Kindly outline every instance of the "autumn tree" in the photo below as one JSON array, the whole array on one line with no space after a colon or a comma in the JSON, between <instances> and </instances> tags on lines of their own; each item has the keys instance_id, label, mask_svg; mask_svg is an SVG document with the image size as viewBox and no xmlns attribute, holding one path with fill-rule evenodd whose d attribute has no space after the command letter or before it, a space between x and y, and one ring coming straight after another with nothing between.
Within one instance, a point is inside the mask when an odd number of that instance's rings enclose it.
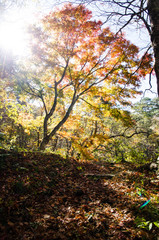
<instances>
[{"instance_id":1,"label":"autumn tree","mask_svg":"<svg viewBox=\"0 0 159 240\"><path fill-rule=\"evenodd\" d=\"M23 68L19 76L19 84L28 96L41 101L44 110L43 137L41 142L40 149L44 149L51 139L61 127L65 124L71 113L74 114L73 108L78 109L81 103L91 106L94 108L98 106L102 103L107 104L111 103L111 110L116 104L125 105L129 104L129 99L134 97L138 93L137 89L140 85L140 79L146 76L151 67L151 56L147 53L143 59L139 59L138 48L125 39L123 33L117 36L111 32L109 28L103 28L101 21L92 20L92 13L83 6L75 6L68 4L61 9L51 13L44 18L38 25L31 28L31 32L33 36L32 46L33 52L33 62L31 66L26 67L26 74Z\"/></svg>"},{"instance_id":2,"label":"autumn tree","mask_svg":"<svg viewBox=\"0 0 159 240\"><path fill-rule=\"evenodd\" d=\"M158 32L159 26L159 0L119 0L121 1L113 0L73 0L70 2L81 4L85 4L93 6L94 11L104 18L105 23L111 25L116 26L117 30L117 34L123 30L128 26L134 26L138 29L143 29L144 26L150 37L151 46L143 46L147 48L146 52L153 49L154 57L154 66L151 72L154 70L156 75L157 83L157 91L159 96L159 30ZM60 3L66 2L63 0L59 0ZM151 74L150 75L150 81L151 79Z\"/></svg>"}]
</instances>

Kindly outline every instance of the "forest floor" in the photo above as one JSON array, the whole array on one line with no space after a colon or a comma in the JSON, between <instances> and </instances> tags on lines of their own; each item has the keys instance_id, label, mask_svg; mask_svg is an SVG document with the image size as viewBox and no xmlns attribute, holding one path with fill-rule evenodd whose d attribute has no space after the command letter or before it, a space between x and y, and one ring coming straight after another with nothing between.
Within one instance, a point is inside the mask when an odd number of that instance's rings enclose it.
<instances>
[{"instance_id":1,"label":"forest floor","mask_svg":"<svg viewBox=\"0 0 159 240\"><path fill-rule=\"evenodd\" d=\"M159 240L159 185L158 181L154 181L156 177L155 173L143 168L138 168L134 165L130 163L122 163L114 164L106 162L78 161L74 159L64 159L57 155L52 154L30 153L9 153L5 152L0 154L0 240L26 240L30 239L43 240L107 240L132 239L136 240L140 239Z\"/></svg>"}]
</instances>

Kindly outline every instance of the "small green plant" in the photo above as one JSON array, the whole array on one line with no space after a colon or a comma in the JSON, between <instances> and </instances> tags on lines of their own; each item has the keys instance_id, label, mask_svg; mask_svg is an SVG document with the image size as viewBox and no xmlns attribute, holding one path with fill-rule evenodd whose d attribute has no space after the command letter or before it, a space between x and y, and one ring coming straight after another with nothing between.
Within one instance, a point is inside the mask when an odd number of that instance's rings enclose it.
<instances>
[{"instance_id":1,"label":"small green plant","mask_svg":"<svg viewBox=\"0 0 159 240\"><path fill-rule=\"evenodd\" d=\"M145 189L144 188L136 187L136 191L139 196L147 196L147 193Z\"/></svg>"},{"instance_id":2,"label":"small green plant","mask_svg":"<svg viewBox=\"0 0 159 240\"><path fill-rule=\"evenodd\" d=\"M77 166L77 170L81 171L82 169L83 171L82 167L83 166Z\"/></svg>"},{"instance_id":3,"label":"small green plant","mask_svg":"<svg viewBox=\"0 0 159 240\"><path fill-rule=\"evenodd\" d=\"M155 221L153 222L149 221L145 221L147 220L143 217L136 216L138 217L135 219L135 225L136 223L137 227L142 228L149 230L150 230L153 228L153 224L154 225L159 228L159 221Z\"/></svg>"}]
</instances>

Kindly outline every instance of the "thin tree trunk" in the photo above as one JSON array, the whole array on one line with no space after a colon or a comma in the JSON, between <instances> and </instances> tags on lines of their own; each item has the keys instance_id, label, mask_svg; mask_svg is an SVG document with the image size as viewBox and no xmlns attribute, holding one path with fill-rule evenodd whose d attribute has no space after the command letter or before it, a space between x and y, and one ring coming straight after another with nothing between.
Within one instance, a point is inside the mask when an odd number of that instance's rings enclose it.
<instances>
[{"instance_id":1,"label":"thin tree trunk","mask_svg":"<svg viewBox=\"0 0 159 240\"><path fill-rule=\"evenodd\" d=\"M159 97L159 0L149 0L148 3L148 13L150 17L152 31L151 35L151 39L152 45L154 50L155 64L154 68L157 80L157 92Z\"/></svg>"},{"instance_id":2,"label":"thin tree trunk","mask_svg":"<svg viewBox=\"0 0 159 240\"><path fill-rule=\"evenodd\" d=\"M40 133L41 132L37 131L37 145L38 149L40 145Z\"/></svg>"},{"instance_id":3,"label":"thin tree trunk","mask_svg":"<svg viewBox=\"0 0 159 240\"><path fill-rule=\"evenodd\" d=\"M63 118L56 126L51 132L49 135L44 136L44 137L40 145L40 149L39 147L40 150L44 150L46 146L52 138L61 127L67 120L68 119L73 108L73 107L78 99L77 95L76 97L76 92L75 92L71 103L64 117Z\"/></svg>"}]
</instances>

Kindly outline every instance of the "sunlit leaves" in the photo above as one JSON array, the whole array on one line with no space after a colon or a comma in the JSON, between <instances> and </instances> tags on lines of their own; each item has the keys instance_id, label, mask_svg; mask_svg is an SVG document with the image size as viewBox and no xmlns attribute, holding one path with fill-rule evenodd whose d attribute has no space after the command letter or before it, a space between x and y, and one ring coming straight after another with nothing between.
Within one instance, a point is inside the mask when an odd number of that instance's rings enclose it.
<instances>
[{"instance_id":1,"label":"sunlit leaves","mask_svg":"<svg viewBox=\"0 0 159 240\"><path fill-rule=\"evenodd\" d=\"M142 75L142 66L145 68L143 61L140 72L139 74L137 70L140 63L140 60L138 54L138 48L125 39L123 35L119 36L115 36L108 28L103 29L101 21L91 21L92 16L90 11L83 6L75 6L68 4L63 9L52 12L44 18L41 30L36 29L32 31L36 40L33 47L39 49L37 54L45 63L50 70L52 75L55 74L60 77L60 72L64 66L67 59L69 59L69 64L65 81L69 84L74 85L80 94L83 94L92 91L94 86L100 84L104 85L106 81L108 85L116 84L120 88L123 93L123 97L129 86L133 85L137 88L140 84L139 82L141 75L145 76L145 71ZM147 56L147 65L146 64L147 71L150 67L150 62L151 58ZM132 97L137 91L132 91L130 95L126 95L126 97ZM113 91L111 94L118 96ZM118 97L118 101L123 102ZM95 91L99 91L97 87Z\"/></svg>"},{"instance_id":2,"label":"sunlit leaves","mask_svg":"<svg viewBox=\"0 0 159 240\"><path fill-rule=\"evenodd\" d=\"M43 131L46 139L42 141L45 145L63 125L70 116L73 122L71 123L76 125L76 115L84 116L84 112L89 112L91 118L95 117L101 120L107 114L121 120L125 118L123 121L126 126L131 120L125 112L124 114L115 106L118 104L125 106L130 104L129 100L136 96L139 92L140 80L144 77L151 67L151 56L146 56L145 59L140 59L138 48L129 41L126 40L123 34L115 35L108 27L104 28L102 22L93 19L91 11L81 5L66 4L64 7L53 12L44 17L38 25L34 26L30 29L33 37L31 43L33 52L32 63L30 63L31 69L29 78L23 77L24 81L24 89L31 98L40 100L43 107L44 127ZM106 106L102 107L102 99L106 102L110 103ZM83 135L83 140L90 137ZM71 117L73 106L75 111ZM83 143L78 143L81 147Z\"/></svg>"}]
</instances>

